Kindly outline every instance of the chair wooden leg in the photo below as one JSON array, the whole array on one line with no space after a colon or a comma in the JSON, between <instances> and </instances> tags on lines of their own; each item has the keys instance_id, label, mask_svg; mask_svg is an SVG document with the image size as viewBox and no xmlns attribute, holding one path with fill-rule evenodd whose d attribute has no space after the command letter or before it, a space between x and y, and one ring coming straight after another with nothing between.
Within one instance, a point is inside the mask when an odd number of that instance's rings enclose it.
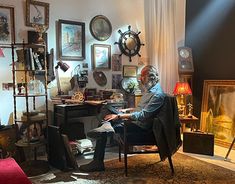
<instances>
[{"instance_id":1,"label":"chair wooden leg","mask_svg":"<svg viewBox=\"0 0 235 184\"><path fill-rule=\"evenodd\" d=\"M168 156L168 160L170 165L172 175L174 175L174 169L172 161L171 156Z\"/></svg>"},{"instance_id":2,"label":"chair wooden leg","mask_svg":"<svg viewBox=\"0 0 235 184\"><path fill-rule=\"evenodd\" d=\"M124 157L125 171L125 176L127 176L127 146L125 144L124 151Z\"/></svg>"},{"instance_id":3,"label":"chair wooden leg","mask_svg":"<svg viewBox=\"0 0 235 184\"><path fill-rule=\"evenodd\" d=\"M121 162L121 147L119 143L119 162Z\"/></svg>"}]
</instances>

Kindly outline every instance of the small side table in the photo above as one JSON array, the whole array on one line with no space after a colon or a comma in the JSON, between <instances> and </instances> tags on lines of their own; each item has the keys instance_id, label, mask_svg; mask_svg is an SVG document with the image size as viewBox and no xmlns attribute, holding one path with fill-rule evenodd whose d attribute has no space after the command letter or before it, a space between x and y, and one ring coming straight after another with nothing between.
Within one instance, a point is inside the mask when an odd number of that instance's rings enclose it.
<instances>
[{"instance_id":1,"label":"small side table","mask_svg":"<svg viewBox=\"0 0 235 184\"><path fill-rule=\"evenodd\" d=\"M182 134L185 130L186 124L190 124L191 132L193 129L197 129L197 124L199 121L199 119L198 118L194 116L190 117L185 116L183 117L178 118L180 119L180 123L182 124L181 128L181 132Z\"/></svg>"}]
</instances>

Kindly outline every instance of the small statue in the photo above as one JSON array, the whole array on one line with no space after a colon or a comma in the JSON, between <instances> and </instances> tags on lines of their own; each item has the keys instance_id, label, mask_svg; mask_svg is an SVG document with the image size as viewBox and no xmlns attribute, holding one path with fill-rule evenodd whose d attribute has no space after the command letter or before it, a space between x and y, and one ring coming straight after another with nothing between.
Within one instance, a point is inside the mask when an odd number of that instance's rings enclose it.
<instances>
[{"instance_id":1,"label":"small statue","mask_svg":"<svg viewBox=\"0 0 235 184\"><path fill-rule=\"evenodd\" d=\"M191 118L192 118L193 114L192 116L193 105L190 103L188 103L188 117Z\"/></svg>"},{"instance_id":2,"label":"small statue","mask_svg":"<svg viewBox=\"0 0 235 184\"><path fill-rule=\"evenodd\" d=\"M37 42L40 43L44 44L45 42L43 38L43 33L46 32L47 28L48 30L48 26L35 24L32 24L32 26L38 34L38 38Z\"/></svg>"}]
</instances>

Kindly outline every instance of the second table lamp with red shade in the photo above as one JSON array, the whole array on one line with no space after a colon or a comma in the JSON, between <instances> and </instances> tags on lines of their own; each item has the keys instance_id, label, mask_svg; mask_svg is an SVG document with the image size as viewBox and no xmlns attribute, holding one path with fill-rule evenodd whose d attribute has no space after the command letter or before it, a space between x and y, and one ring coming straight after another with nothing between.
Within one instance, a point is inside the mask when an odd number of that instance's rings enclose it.
<instances>
[{"instance_id":1,"label":"second table lamp with red shade","mask_svg":"<svg viewBox=\"0 0 235 184\"><path fill-rule=\"evenodd\" d=\"M179 111L179 115L180 117L184 117L185 115L185 96L187 95L191 95L192 93L191 89L188 83L186 82L177 82L174 89L173 93L176 97L177 96L179 95L178 106Z\"/></svg>"}]
</instances>

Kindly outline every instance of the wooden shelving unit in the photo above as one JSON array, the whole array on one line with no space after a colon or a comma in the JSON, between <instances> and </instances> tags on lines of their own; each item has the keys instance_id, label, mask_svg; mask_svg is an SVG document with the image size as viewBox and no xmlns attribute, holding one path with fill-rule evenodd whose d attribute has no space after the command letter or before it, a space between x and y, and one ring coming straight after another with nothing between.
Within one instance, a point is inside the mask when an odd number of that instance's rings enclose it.
<instances>
[{"instance_id":1,"label":"wooden shelving unit","mask_svg":"<svg viewBox=\"0 0 235 184\"><path fill-rule=\"evenodd\" d=\"M48 106L47 83L47 69L46 50L46 46L42 44L29 44L22 42L24 43L15 43L10 45L12 58L12 70L13 90L14 112L14 122L18 128L17 133L17 138L16 147L20 150L29 150L34 152L34 159L26 157L20 160L25 162L26 160L27 164L23 164L28 168L30 166L30 162L37 163L37 149L43 146L47 147L47 142L45 137L47 129L48 123ZM37 106L37 100L44 100L45 104L39 110ZM19 109L19 103L22 103L25 102L25 109ZM17 51L18 49L23 53L23 57L19 58ZM40 51L40 59L36 61L35 55ZM49 169L48 164L43 164L39 164L44 167L43 171L46 171L45 166ZM43 68L37 66L37 62L41 62ZM42 173L32 173L28 175L37 175ZM40 80L36 78L40 72ZM21 65L20 69L16 66ZM25 128L24 132L21 131ZM18 113L21 111L23 113Z\"/></svg>"}]
</instances>

